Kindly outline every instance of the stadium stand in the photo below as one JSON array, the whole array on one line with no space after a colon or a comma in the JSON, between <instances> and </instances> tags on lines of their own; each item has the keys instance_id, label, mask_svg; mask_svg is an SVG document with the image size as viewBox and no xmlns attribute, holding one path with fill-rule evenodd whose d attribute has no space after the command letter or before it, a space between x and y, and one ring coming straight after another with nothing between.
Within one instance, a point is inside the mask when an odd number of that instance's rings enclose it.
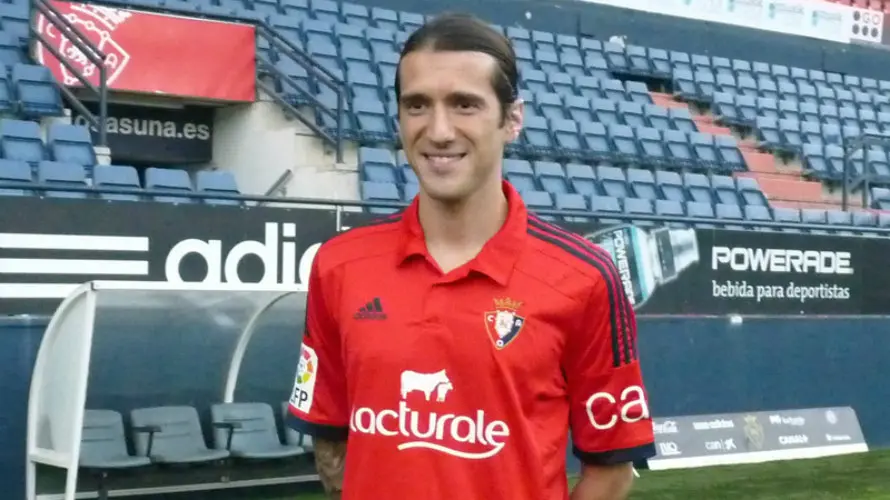
<instances>
[{"instance_id":1,"label":"stadium stand","mask_svg":"<svg viewBox=\"0 0 890 500\"><path fill-rule=\"evenodd\" d=\"M731 176L736 195L726 199L739 210L706 210L695 214L739 214L748 222L775 221L775 208L837 210L842 168L838 147L864 130L883 130L890 125L890 101L881 93L890 88L890 81L759 62L632 45L497 25L514 42L521 67L521 94L526 103L527 121L520 140L510 148L510 158L548 165L545 176L534 170L519 187L537 209L571 206L593 211L592 196L614 196L622 209L645 214L674 214L677 206L656 201L679 203L679 215L689 215L686 203L697 202L685 181L678 192L658 181L667 173ZM398 51L406 38L424 19L423 15L349 3L296 1L284 4L266 3L210 5L214 14L266 21L296 47L302 48L348 87L342 136L359 144L360 195L366 200L407 201L416 191L399 156L393 84ZM0 125L3 158L32 163L48 160L85 166L87 184L108 184L107 178L94 181L95 154L86 148L87 130L71 126L53 126L44 145L33 122L6 120ZM45 67L23 64L10 55L9 104L21 118L61 115L61 100ZM146 194L103 199L189 202L195 199L158 195L154 190L194 191L197 182L199 191L238 193L231 177L221 181L225 187L209 189L205 179L198 181L176 173L151 171L143 185ZM605 188L614 179L593 177L580 192L567 172L573 164L620 168L624 177L632 169L650 170L656 182L649 190ZM257 52L286 75L305 86L320 101L336 108L336 95L309 80L306 70L261 43ZM888 163L884 149L872 148L853 157L854 177L877 187L888 181ZM315 124L329 133L336 133L336 123L329 114L315 112ZM208 14L208 4L183 2L175 8ZM747 218L749 202L767 204L766 212L755 209L756 219ZM739 183L762 194L753 198L742 196ZM297 103L304 98L293 93L288 98ZM667 90L668 94L650 91L647 86ZM670 200L664 190L679 194ZM147 6L170 7L148 1Z\"/></svg>"}]
</instances>

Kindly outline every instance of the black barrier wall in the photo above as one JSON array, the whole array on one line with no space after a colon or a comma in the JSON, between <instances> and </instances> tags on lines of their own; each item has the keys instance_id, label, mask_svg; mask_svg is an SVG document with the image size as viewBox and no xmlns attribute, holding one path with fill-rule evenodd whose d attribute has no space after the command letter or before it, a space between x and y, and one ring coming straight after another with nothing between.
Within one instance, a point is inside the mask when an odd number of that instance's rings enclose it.
<instances>
[{"instance_id":1,"label":"black barrier wall","mask_svg":"<svg viewBox=\"0 0 890 500\"><path fill-rule=\"evenodd\" d=\"M339 213L332 209L298 209L146 203L116 203L113 210L102 200L28 199L0 200L0 223L3 239L0 256L9 268L0 273L0 314L51 313L74 285L94 279L205 282L305 284L315 249L340 229L365 224L374 218L362 213ZM567 228L600 244L611 253L639 314L674 315L890 315L890 269L883 264L890 239L793 233L591 224L566 224ZM36 228L32 220L42 221Z\"/></svg>"},{"instance_id":2,"label":"black barrier wall","mask_svg":"<svg viewBox=\"0 0 890 500\"><path fill-rule=\"evenodd\" d=\"M853 406L870 447L890 446L890 428L886 424L886 416L890 411L890 391L882 376L890 351L890 342L886 341L890 326L890 317L852 318L746 319L739 325L732 325L723 318L655 318L642 316L639 322L639 348L654 417L832 406ZM27 392L32 366L46 322L12 319L0 323L0 397L0 444L0 486L6 499L24 499L24 468ZM111 400L91 402L97 406L137 405L140 397L133 388L141 388L144 376L158 381L165 375L155 373L150 359L114 380L104 377L100 383L109 384L95 390L114 394L113 387L121 387L134 394ZM280 377L269 372L266 365L250 362L242 375L245 391L238 394L241 399L275 400L275 389L258 382ZM203 360L199 339L179 343L186 349L177 358L183 364L165 368L170 374L185 370L196 360ZM192 398L198 404L207 404L209 397L188 392L189 382L181 377L169 377L170 391L177 398ZM276 366L285 366L287 354L275 353L275 345L264 345L258 335L257 357L270 357ZM289 394L293 369L282 377L287 379L278 390L283 394ZM185 331L181 334L200 337L205 332ZM232 498L222 493L214 493L216 499Z\"/></svg>"}]
</instances>

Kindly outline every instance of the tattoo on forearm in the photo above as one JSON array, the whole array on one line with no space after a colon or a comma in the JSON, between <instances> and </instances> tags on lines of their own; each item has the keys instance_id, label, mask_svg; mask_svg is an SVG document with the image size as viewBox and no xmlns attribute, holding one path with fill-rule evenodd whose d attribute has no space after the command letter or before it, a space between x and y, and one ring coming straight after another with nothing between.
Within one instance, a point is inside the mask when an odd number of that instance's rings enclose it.
<instances>
[{"instance_id":1,"label":"tattoo on forearm","mask_svg":"<svg viewBox=\"0 0 890 500\"><path fill-rule=\"evenodd\" d=\"M333 500L340 500L342 491L344 472L344 468L346 453L346 441L331 441L320 439L315 439L315 459L316 465L320 479L329 498Z\"/></svg>"}]
</instances>

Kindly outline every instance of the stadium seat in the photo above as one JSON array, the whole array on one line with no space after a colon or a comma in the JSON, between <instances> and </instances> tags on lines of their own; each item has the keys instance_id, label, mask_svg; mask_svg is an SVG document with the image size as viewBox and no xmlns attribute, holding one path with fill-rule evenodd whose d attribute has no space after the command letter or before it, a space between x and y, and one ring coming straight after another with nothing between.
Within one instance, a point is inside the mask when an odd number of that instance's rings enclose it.
<instances>
[{"instance_id":1,"label":"stadium seat","mask_svg":"<svg viewBox=\"0 0 890 500\"><path fill-rule=\"evenodd\" d=\"M30 189L24 189L25 186L33 187L33 180L31 167L26 162L3 159L0 159L0 182L10 184L15 186L20 185L24 188L22 189L15 187L6 187L0 188L0 196L24 196L34 194Z\"/></svg>"},{"instance_id":2,"label":"stadium seat","mask_svg":"<svg viewBox=\"0 0 890 500\"><path fill-rule=\"evenodd\" d=\"M402 197L399 192L397 185L395 183L387 182L361 181L362 198L367 201L379 201L395 203L402 201ZM397 211L395 208L373 207L368 209L370 213L381 214L388 214Z\"/></svg>"},{"instance_id":3,"label":"stadium seat","mask_svg":"<svg viewBox=\"0 0 890 500\"><path fill-rule=\"evenodd\" d=\"M153 463L166 464L197 464L221 461L229 457L230 453L224 449L209 449L206 444L197 411L193 406L168 406L164 407L141 408L132 410L130 414L134 445L137 455L149 457Z\"/></svg>"},{"instance_id":4,"label":"stadium seat","mask_svg":"<svg viewBox=\"0 0 890 500\"><path fill-rule=\"evenodd\" d=\"M74 125L54 124L49 127L47 142L47 148L53 161L73 163L85 166L91 166L97 164L97 159L92 144L90 132L86 127Z\"/></svg>"},{"instance_id":5,"label":"stadium seat","mask_svg":"<svg viewBox=\"0 0 890 500\"><path fill-rule=\"evenodd\" d=\"M11 160L18 160L28 162L33 165L46 159L46 152L41 137L40 127L36 122L10 119L1 119L0 124L0 149L2 149L2 157Z\"/></svg>"},{"instance_id":6,"label":"stadium seat","mask_svg":"<svg viewBox=\"0 0 890 500\"><path fill-rule=\"evenodd\" d=\"M145 170L145 188L150 191L150 194L155 201L167 203L193 203L194 199L187 196L175 196L176 194L185 195L191 194L193 190L189 175L185 170L150 167Z\"/></svg>"},{"instance_id":7,"label":"stadium seat","mask_svg":"<svg viewBox=\"0 0 890 500\"><path fill-rule=\"evenodd\" d=\"M67 163L51 161L43 161L38 164L37 173L39 182L47 186L60 187L72 187L84 189L88 187L86 171L82 166L74 163ZM73 191L45 190L44 195L48 197L59 198L86 198L88 194L84 191Z\"/></svg>"},{"instance_id":8,"label":"stadium seat","mask_svg":"<svg viewBox=\"0 0 890 500\"><path fill-rule=\"evenodd\" d=\"M106 479L111 472L145 467L151 465L151 460L145 456L133 456L129 454L122 415L116 411L88 409L84 411L79 462L79 467L95 475L98 483L98 494L100 499L108 499L108 493Z\"/></svg>"},{"instance_id":9,"label":"stadium seat","mask_svg":"<svg viewBox=\"0 0 890 500\"><path fill-rule=\"evenodd\" d=\"M47 67L27 64L13 64L11 72L11 80L20 111L26 116L57 116L62 114L62 106L60 93L52 75Z\"/></svg>"},{"instance_id":10,"label":"stadium seat","mask_svg":"<svg viewBox=\"0 0 890 500\"><path fill-rule=\"evenodd\" d=\"M211 405L211 420L213 427L213 442L216 449L229 451L233 457L244 459L264 460L296 457L306 452L300 445L281 444L275 417L272 407L265 403L227 403Z\"/></svg>"},{"instance_id":11,"label":"stadium seat","mask_svg":"<svg viewBox=\"0 0 890 500\"><path fill-rule=\"evenodd\" d=\"M241 194L238 188L233 173L226 171L198 171L195 177L195 186L198 193L217 193L234 196ZM203 203L213 205L240 205L243 203L239 200L216 198L204 198Z\"/></svg>"},{"instance_id":12,"label":"stadium seat","mask_svg":"<svg viewBox=\"0 0 890 500\"><path fill-rule=\"evenodd\" d=\"M93 170L93 181L96 188L100 190L98 196L102 199L113 201L138 201L142 198L136 194L127 194L101 191L113 191L116 189L141 190L138 174L135 168L131 166L98 165Z\"/></svg>"}]
</instances>

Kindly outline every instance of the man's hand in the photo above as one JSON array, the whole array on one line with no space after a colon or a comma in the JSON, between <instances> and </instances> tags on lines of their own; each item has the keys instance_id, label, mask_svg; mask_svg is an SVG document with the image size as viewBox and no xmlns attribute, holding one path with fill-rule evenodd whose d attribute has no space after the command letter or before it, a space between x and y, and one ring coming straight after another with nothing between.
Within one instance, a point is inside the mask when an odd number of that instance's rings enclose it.
<instances>
[{"instance_id":1,"label":"man's hand","mask_svg":"<svg viewBox=\"0 0 890 500\"><path fill-rule=\"evenodd\" d=\"M338 441L331 441L315 438L314 449L316 466L320 479L328 496L332 500L340 500L342 492L344 473L344 468L346 453L346 440Z\"/></svg>"},{"instance_id":2,"label":"man's hand","mask_svg":"<svg viewBox=\"0 0 890 500\"><path fill-rule=\"evenodd\" d=\"M633 480L633 471L631 462L622 464L598 466L584 464L582 470L581 477L572 492L570 500L623 500L627 498L630 492Z\"/></svg>"}]
</instances>

